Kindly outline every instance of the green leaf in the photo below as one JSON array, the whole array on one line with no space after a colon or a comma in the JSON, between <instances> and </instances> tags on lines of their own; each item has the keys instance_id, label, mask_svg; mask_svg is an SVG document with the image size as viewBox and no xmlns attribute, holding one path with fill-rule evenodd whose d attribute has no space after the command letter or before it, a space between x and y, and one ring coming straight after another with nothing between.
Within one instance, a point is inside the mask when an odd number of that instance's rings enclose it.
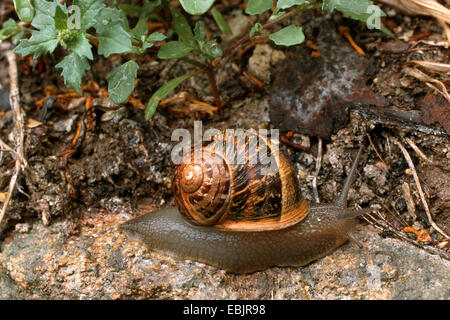
<instances>
[{"instance_id":1,"label":"green leaf","mask_svg":"<svg viewBox=\"0 0 450 320\"><path fill-rule=\"evenodd\" d=\"M80 25L81 26L80 31L86 31L97 23L97 19L99 14L105 7L104 0L74 0L72 3L80 8L80 16L81 20ZM73 11L73 14L76 14L76 11Z\"/></svg>"},{"instance_id":2,"label":"green leaf","mask_svg":"<svg viewBox=\"0 0 450 320\"><path fill-rule=\"evenodd\" d=\"M255 24L251 29L249 35L250 38L254 36L253 35L257 32L259 32L263 30L262 24L260 23L255 23Z\"/></svg>"},{"instance_id":3,"label":"green leaf","mask_svg":"<svg viewBox=\"0 0 450 320\"><path fill-rule=\"evenodd\" d=\"M139 40L146 36L148 32L147 19L145 16L141 16L138 21L138 22L135 27L131 30L131 32L136 39Z\"/></svg>"},{"instance_id":4,"label":"green leaf","mask_svg":"<svg viewBox=\"0 0 450 320\"><path fill-rule=\"evenodd\" d=\"M200 20L199 22L198 20L194 28L194 37L196 41L206 41L206 34L204 29L204 25L203 21Z\"/></svg>"},{"instance_id":5,"label":"green leaf","mask_svg":"<svg viewBox=\"0 0 450 320\"><path fill-rule=\"evenodd\" d=\"M67 29L67 21L68 17L67 15L60 6L56 6L55 14L54 19L55 23L55 27L59 30L63 30Z\"/></svg>"},{"instance_id":6,"label":"green leaf","mask_svg":"<svg viewBox=\"0 0 450 320\"><path fill-rule=\"evenodd\" d=\"M15 10L20 20L26 22L31 22L33 19L35 12L35 10L30 0L13 0L14 4Z\"/></svg>"},{"instance_id":7,"label":"green leaf","mask_svg":"<svg viewBox=\"0 0 450 320\"><path fill-rule=\"evenodd\" d=\"M76 32L76 36L70 41L66 43L66 48L76 53L81 57L85 57L91 60L93 60L92 47L88 40L85 36L81 31L77 31L73 30Z\"/></svg>"},{"instance_id":8,"label":"green leaf","mask_svg":"<svg viewBox=\"0 0 450 320\"><path fill-rule=\"evenodd\" d=\"M121 4L117 7L128 15L134 17L138 17L141 15L142 11L142 6L135 5L129 4Z\"/></svg>"},{"instance_id":9,"label":"green leaf","mask_svg":"<svg viewBox=\"0 0 450 320\"><path fill-rule=\"evenodd\" d=\"M48 2L44 0L33 0L35 11L35 15L32 21L32 26L38 29L43 30L41 29L51 28L55 29L55 24L54 17L56 9L57 3L55 2Z\"/></svg>"},{"instance_id":10,"label":"green leaf","mask_svg":"<svg viewBox=\"0 0 450 320\"><path fill-rule=\"evenodd\" d=\"M23 27L15 22L11 17L10 19L9 19L3 23L3 27L0 31L0 42L10 37L20 33L23 32Z\"/></svg>"},{"instance_id":11,"label":"green leaf","mask_svg":"<svg viewBox=\"0 0 450 320\"><path fill-rule=\"evenodd\" d=\"M163 59L172 59L181 58L187 55L194 48L190 46L190 45L180 41L171 41L166 43L162 46L158 52L158 58Z\"/></svg>"},{"instance_id":12,"label":"green leaf","mask_svg":"<svg viewBox=\"0 0 450 320\"><path fill-rule=\"evenodd\" d=\"M159 0L154 1L144 0L144 4L142 5L136 5L136 3L130 4L121 4L117 7L128 15L134 17L140 17L144 16L147 17L152 13L156 11L161 5L162 7L162 2L163 1Z\"/></svg>"},{"instance_id":13,"label":"green leaf","mask_svg":"<svg viewBox=\"0 0 450 320\"><path fill-rule=\"evenodd\" d=\"M286 13L283 11L277 11L279 12L275 12L269 17L269 21L270 21L274 20L278 18L284 14Z\"/></svg>"},{"instance_id":14,"label":"green leaf","mask_svg":"<svg viewBox=\"0 0 450 320\"><path fill-rule=\"evenodd\" d=\"M173 25L178 36L180 41L184 42L189 43L192 45L194 44L194 37L190 26L187 20L184 16L180 11L175 9L172 13Z\"/></svg>"},{"instance_id":15,"label":"green leaf","mask_svg":"<svg viewBox=\"0 0 450 320\"><path fill-rule=\"evenodd\" d=\"M109 96L116 104L122 103L127 100L130 95L134 89L134 84L136 79L139 66L136 62L131 60L123 64L115 69L107 78L108 82L108 86Z\"/></svg>"},{"instance_id":16,"label":"green leaf","mask_svg":"<svg viewBox=\"0 0 450 320\"><path fill-rule=\"evenodd\" d=\"M390 30L385 27L382 26L380 29L380 31L381 31L387 35L387 36L391 38L395 38L395 36Z\"/></svg>"},{"instance_id":17,"label":"green leaf","mask_svg":"<svg viewBox=\"0 0 450 320\"><path fill-rule=\"evenodd\" d=\"M98 34L107 33L112 27L116 25L120 25L125 31L129 30L128 20L125 14L121 11L114 8L103 8L100 12L96 18L96 22L94 26Z\"/></svg>"},{"instance_id":18,"label":"green leaf","mask_svg":"<svg viewBox=\"0 0 450 320\"><path fill-rule=\"evenodd\" d=\"M272 8L273 4L273 0L249 0L247 6L244 13L252 15L260 14Z\"/></svg>"},{"instance_id":19,"label":"green leaf","mask_svg":"<svg viewBox=\"0 0 450 320\"><path fill-rule=\"evenodd\" d=\"M188 78L192 76L192 74L185 74L185 75L172 79L159 88L150 98L145 112L145 119L148 120L153 116L160 101L165 98L182 82Z\"/></svg>"},{"instance_id":20,"label":"green leaf","mask_svg":"<svg viewBox=\"0 0 450 320\"><path fill-rule=\"evenodd\" d=\"M112 54L119 53L134 52L131 40L133 36L129 30L128 20L123 12L114 8L103 8L96 18L96 22L94 26L98 34L99 44L98 49L98 53L107 57Z\"/></svg>"},{"instance_id":21,"label":"green leaf","mask_svg":"<svg viewBox=\"0 0 450 320\"><path fill-rule=\"evenodd\" d=\"M208 41L205 41L199 42L199 47L201 51L203 56L208 59L213 59L217 57L222 56L222 51L220 47L217 43L216 40L212 40Z\"/></svg>"},{"instance_id":22,"label":"green leaf","mask_svg":"<svg viewBox=\"0 0 450 320\"><path fill-rule=\"evenodd\" d=\"M133 51L132 50L131 35L124 30L122 26L117 24L110 29L104 32L98 36L99 41L98 50L98 54L108 57L112 54L124 53Z\"/></svg>"},{"instance_id":23,"label":"green leaf","mask_svg":"<svg viewBox=\"0 0 450 320\"><path fill-rule=\"evenodd\" d=\"M58 45L58 41L57 34L56 30L49 28L39 31L31 30L32 36L28 39L22 39L19 44L14 51L16 53L25 56L32 54L34 55L34 59L36 59L42 55L48 53L52 53Z\"/></svg>"},{"instance_id":24,"label":"green leaf","mask_svg":"<svg viewBox=\"0 0 450 320\"><path fill-rule=\"evenodd\" d=\"M211 7L214 2L214 0L180 0L180 2L182 6L185 11L192 15L200 15L208 11Z\"/></svg>"},{"instance_id":25,"label":"green leaf","mask_svg":"<svg viewBox=\"0 0 450 320\"><path fill-rule=\"evenodd\" d=\"M22 31L18 33L12 37L12 41L13 45L17 45L19 42L23 37L25 33L26 32Z\"/></svg>"},{"instance_id":26,"label":"green leaf","mask_svg":"<svg viewBox=\"0 0 450 320\"><path fill-rule=\"evenodd\" d=\"M153 32L152 35L151 33L147 39L147 41L162 41L166 39L166 36L164 34L157 32Z\"/></svg>"},{"instance_id":27,"label":"green leaf","mask_svg":"<svg viewBox=\"0 0 450 320\"><path fill-rule=\"evenodd\" d=\"M322 7L323 10L333 11L335 9L343 13L346 17L361 21L367 24L371 23L369 20L374 18L379 19L386 15L379 7L374 5L372 1L366 0L324 0ZM378 16L374 16L373 8L377 9Z\"/></svg>"},{"instance_id":28,"label":"green leaf","mask_svg":"<svg viewBox=\"0 0 450 320\"><path fill-rule=\"evenodd\" d=\"M270 35L269 37L276 45L290 46L299 44L303 42L305 38L303 33L302 31L302 27L299 27L294 25L290 25Z\"/></svg>"},{"instance_id":29,"label":"green leaf","mask_svg":"<svg viewBox=\"0 0 450 320\"><path fill-rule=\"evenodd\" d=\"M277 8L282 9L286 9L296 5L300 5L310 1L302 0L278 0L277 4Z\"/></svg>"},{"instance_id":30,"label":"green leaf","mask_svg":"<svg viewBox=\"0 0 450 320\"><path fill-rule=\"evenodd\" d=\"M64 78L64 83L74 90L80 95L82 95L81 86L81 81L85 73L90 67L87 59L83 57L79 57L77 53L72 53L67 56L59 63L54 67L63 69L61 74Z\"/></svg>"},{"instance_id":31,"label":"green leaf","mask_svg":"<svg viewBox=\"0 0 450 320\"><path fill-rule=\"evenodd\" d=\"M232 34L232 30L223 16L217 9L213 7L210 11L216 23L220 29L224 34Z\"/></svg>"}]
</instances>

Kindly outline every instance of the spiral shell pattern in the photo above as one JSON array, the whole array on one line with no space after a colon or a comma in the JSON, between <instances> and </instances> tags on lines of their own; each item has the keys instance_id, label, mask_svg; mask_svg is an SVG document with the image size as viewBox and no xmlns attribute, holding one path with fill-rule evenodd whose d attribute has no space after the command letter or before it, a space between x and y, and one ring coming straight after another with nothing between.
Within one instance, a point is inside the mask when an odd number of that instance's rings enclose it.
<instances>
[{"instance_id":1,"label":"spiral shell pattern","mask_svg":"<svg viewBox=\"0 0 450 320\"><path fill-rule=\"evenodd\" d=\"M248 231L279 230L293 225L305 218L309 208L308 204L301 194L299 182L292 166L282 152L273 153L269 139L259 139L258 151L263 146L276 165L276 171L271 174L263 174L264 165L254 159L258 155L249 151L249 144L250 138L244 143L244 149L240 148L236 137L235 146L232 151L218 152L214 141L202 147L203 155L200 163L194 163L194 154L190 155L190 161L186 161L176 169L173 185L173 190L176 204L181 214L193 224L202 225L208 225L223 229L237 231ZM243 162L236 163L238 155L244 155Z\"/></svg>"}]
</instances>

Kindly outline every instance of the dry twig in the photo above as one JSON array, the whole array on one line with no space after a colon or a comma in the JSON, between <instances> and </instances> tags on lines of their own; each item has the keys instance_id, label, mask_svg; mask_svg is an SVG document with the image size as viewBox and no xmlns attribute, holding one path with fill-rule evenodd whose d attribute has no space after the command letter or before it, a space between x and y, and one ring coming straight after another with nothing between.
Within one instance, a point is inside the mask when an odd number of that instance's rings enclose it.
<instances>
[{"instance_id":1,"label":"dry twig","mask_svg":"<svg viewBox=\"0 0 450 320\"><path fill-rule=\"evenodd\" d=\"M406 137L404 139L414 150L418 155L421 158L426 162L430 164L433 162L426 157L426 156L417 146L412 140Z\"/></svg>"},{"instance_id":2,"label":"dry twig","mask_svg":"<svg viewBox=\"0 0 450 320\"><path fill-rule=\"evenodd\" d=\"M387 168L388 168L387 164L385 163L383 159L378 152L378 151L374 145L371 139L370 134L367 134L368 139L371 146L375 152L378 157L384 165L386 169Z\"/></svg>"},{"instance_id":3,"label":"dry twig","mask_svg":"<svg viewBox=\"0 0 450 320\"><path fill-rule=\"evenodd\" d=\"M7 52L7 57L9 65L10 89L10 103L14 117L15 125L14 133L16 150L14 153L16 156L15 169L9 185L8 192L0 213L0 225L5 215L16 184L19 173L25 168L26 164L24 156L24 117L19 102L18 72L17 67L16 57L13 51L11 50Z\"/></svg>"},{"instance_id":4,"label":"dry twig","mask_svg":"<svg viewBox=\"0 0 450 320\"><path fill-rule=\"evenodd\" d=\"M409 63L412 63L426 70L431 72L442 73L448 75L450 75L450 64L447 64L429 61L419 60L410 60Z\"/></svg>"},{"instance_id":5,"label":"dry twig","mask_svg":"<svg viewBox=\"0 0 450 320\"><path fill-rule=\"evenodd\" d=\"M435 0L376 0L378 1L395 7L400 10L412 15L425 15L432 16L438 19L440 19L450 24L450 9L448 9L444 6L440 4Z\"/></svg>"},{"instance_id":6,"label":"dry twig","mask_svg":"<svg viewBox=\"0 0 450 320\"><path fill-rule=\"evenodd\" d=\"M445 99L450 103L450 95L447 90L444 84L440 81L431 77L419 70L415 68L404 67L404 71L405 73L416 78L421 81L426 83L426 85L427 85L435 90L445 97ZM435 84L441 88L439 90L436 86L432 85Z\"/></svg>"},{"instance_id":7,"label":"dry twig","mask_svg":"<svg viewBox=\"0 0 450 320\"><path fill-rule=\"evenodd\" d=\"M446 238L450 237L449 236L445 234L445 232L438 226L437 225L432 218L420 183L415 167L409 154L405 148L400 142L393 138L392 141L393 139L394 144L398 145L402 152L411 170L413 176L424 208L428 219L433 228L440 233Z\"/></svg>"},{"instance_id":8,"label":"dry twig","mask_svg":"<svg viewBox=\"0 0 450 320\"><path fill-rule=\"evenodd\" d=\"M372 213L364 215L363 218L370 224L382 231L386 231L387 230L393 233L398 238L414 245L432 254L438 255L445 259L450 260L450 254L443 250L441 250L429 245L422 244L416 241L412 240L400 231L395 228L392 224L388 222L386 218L378 211L376 211L377 215L379 219L375 218ZM392 214L392 211L387 210ZM371 220L367 218L370 216Z\"/></svg>"}]
</instances>

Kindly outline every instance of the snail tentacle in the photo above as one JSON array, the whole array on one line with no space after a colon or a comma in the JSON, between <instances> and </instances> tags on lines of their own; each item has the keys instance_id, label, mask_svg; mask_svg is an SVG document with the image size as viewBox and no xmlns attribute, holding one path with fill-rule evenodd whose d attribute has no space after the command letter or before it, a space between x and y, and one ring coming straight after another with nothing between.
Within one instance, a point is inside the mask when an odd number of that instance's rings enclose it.
<instances>
[{"instance_id":1,"label":"snail tentacle","mask_svg":"<svg viewBox=\"0 0 450 320\"><path fill-rule=\"evenodd\" d=\"M352 166L350 171L345 181L340 197L336 200L336 204L338 207L345 208L347 207L347 199L349 190L352 183L355 177L359 160L361 156L363 146L362 143L352 164Z\"/></svg>"}]
</instances>

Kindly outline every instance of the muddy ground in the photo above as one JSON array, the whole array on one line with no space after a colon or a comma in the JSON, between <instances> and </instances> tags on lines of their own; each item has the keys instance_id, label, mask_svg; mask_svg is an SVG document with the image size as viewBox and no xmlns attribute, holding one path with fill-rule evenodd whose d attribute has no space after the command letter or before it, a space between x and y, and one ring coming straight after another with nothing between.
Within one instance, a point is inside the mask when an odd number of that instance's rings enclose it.
<instances>
[{"instance_id":1,"label":"muddy ground","mask_svg":"<svg viewBox=\"0 0 450 320\"><path fill-rule=\"evenodd\" d=\"M1 298L236 298L449 298L448 257L450 253L449 241L432 227L427 217L408 164L394 140L400 141L406 148L414 163L433 219L446 234L450 234L450 175L449 104L424 83L404 73L410 59L450 63L449 49L431 43L441 41L442 30L433 18L408 17L385 6L393 33L405 42L427 32L426 42L412 41L408 50L395 54L382 49L389 38L381 32L367 30L363 25L344 18L339 13L323 14L318 11L305 12L289 21L303 26L306 39L318 44L322 41L319 35L325 32L337 46L349 46L337 30L339 25L348 25L355 40L366 53L367 68L361 87L384 99L384 107L376 107L358 99L341 103L343 121L340 128L334 128L330 137L324 139L322 165L317 181L318 194L321 202L328 203L337 197L358 147L363 142L365 147L358 175L349 195L349 207L376 207L379 213L362 219L358 234L367 240L376 260L380 252L403 251L414 261L414 269L424 268L430 259L435 259L429 272L434 284L417 285L423 278L402 282L402 273L409 274L409 259L382 258L380 269L398 263L396 271L383 270L387 275L379 291L360 287L348 291L342 290L349 285L341 281L333 286L309 280L324 278L333 283L340 276L338 271L326 269L327 263L340 262L333 268L349 268L368 261L350 244L332 256L306 268L277 268L241 278L195 263L179 261L149 252L139 244L130 242L116 228L119 223L142 213L142 204L153 209L173 204L171 186L174 169L170 156L172 146L171 135L174 128L193 128L194 119L203 118L203 128L245 128L274 127L269 116L274 84L284 59L308 57L314 49L304 45L287 49L269 43L259 44L234 61L228 58L216 72L220 95L225 103L225 120L202 113L183 114L161 107L150 121L144 121L144 111L129 103L111 111L97 109L85 116L86 131L75 153L66 156L83 113L86 97L93 96L97 105L106 105L110 102L98 93L100 88L107 88L105 78L113 67L121 63L123 57L97 58L82 84L95 83L84 97L56 98L67 90L54 66L64 54L61 49L39 61L18 57L21 104L27 121L25 151L28 167L21 175L5 218L0 226L0 282L9 289L0 294ZM184 62L155 60L153 52L139 62L138 82L133 97L145 103L154 91L168 80L196 69ZM318 137L296 133L290 141L307 149L303 151L284 143L283 149L295 164L305 198L314 202L312 183L318 147ZM198 76L185 82L182 89L213 105L214 99L206 76ZM0 158L0 193L6 192L14 169L14 157L4 152ZM11 111L0 105L0 139L12 145L11 135L14 125ZM239 6L222 11L226 16L241 22L232 24L238 34L244 32L251 21L246 21ZM5 54L8 44L2 43L0 55L0 81L3 88L8 85L9 79ZM392 112L384 118L370 117L374 111L387 109L403 116L389 122ZM246 70L266 84L261 89L242 73ZM45 117L35 103L47 97L48 109ZM403 229L409 226L430 236L425 240ZM219 35L217 28L208 17L206 22L212 37ZM407 142L408 137L431 162L426 161ZM440 74L432 74L448 86L450 77ZM221 38L223 48L236 40L231 38ZM42 125L32 126L28 121L40 117ZM363 282L367 280L364 272L353 277ZM304 284L289 291L290 282ZM121 283L110 287L103 285L113 281ZM321 47L322 55L328 55L326 47ZM2 90L0 104L8 91Z\"/></svg>"}]
</instances>

